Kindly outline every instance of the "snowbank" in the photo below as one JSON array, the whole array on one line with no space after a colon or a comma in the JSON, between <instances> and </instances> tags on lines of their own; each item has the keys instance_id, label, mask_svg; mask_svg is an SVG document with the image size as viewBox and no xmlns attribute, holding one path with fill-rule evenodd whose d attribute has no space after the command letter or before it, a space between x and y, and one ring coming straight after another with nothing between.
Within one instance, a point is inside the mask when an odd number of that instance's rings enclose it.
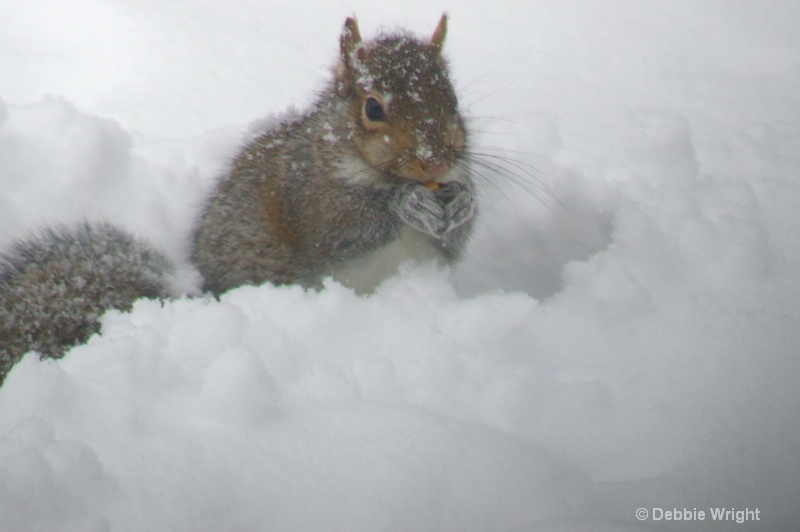
<instances>
[{"instance_id":1,"label":"snowbank","mask_svg":"<svg viewBox=\"0 0 800 532\"><path fill-rule=\"evenodd\" d=\"M791 2L718 2L546 2L452 7L448 49L480 150L498 168L481 172L481 221L469 255L456 272L411 264L367 298L331 282L319 293L292 288L244 287L215 300L201 296L163 303L140 301L131 313L105 315L103 333L56 362L27 356L0 387L0 528L4 530L730 530L784 530L799 526L795 496L800 490L800 360L800 209L800 10ZM328 1L309 17L304 6L276 8L241 0L223 9L174 0L153 5L82 1L76 10L41 0L0 9L11 30L0 41L0 249L41 224L90 218L113 220L184 262L197 209L252 119L308 99L334 53L340 22L353 8ZM379 23L406 23L422 33L431 30L440 10L415 1L402 9L357 7L365 35ZM719 508L759 508L759 522L653 520L656 510ZM639 507L651 514L638 522Z\"/></svg>"}]
</instances>

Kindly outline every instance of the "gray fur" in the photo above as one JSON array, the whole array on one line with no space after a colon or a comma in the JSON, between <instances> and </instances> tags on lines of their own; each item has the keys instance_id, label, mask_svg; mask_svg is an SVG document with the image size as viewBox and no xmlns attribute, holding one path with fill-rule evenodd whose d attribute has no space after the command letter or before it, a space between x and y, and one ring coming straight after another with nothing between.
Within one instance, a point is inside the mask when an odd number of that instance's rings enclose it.
<instances>
[{"instance_id":1,"label":"gray fur","mask_svg":"<svg viewBox=\"0 0 800 532\"><path fill-rule=\"evenodd\" d=\"M365 187L330 178L332 163L338 156L335 146L319 145L319 140L307 134L306 130L319 131L323 117L312 115L297 122L282 124L278 130L265 134L240 155L231 174L222 181L206 208L196 237L193 262L205 278L205 289L218 293L244 284L291 283L314 287L332 264L359 256L365 247L378 245L397 232L399 222L384 215L393 193L392 186L382 185Z\"/></svg>"},{"instance_id":2,"label":"gray fur","mask_svg":"<svg viewBox=\"0 0 800 532\"><path fill-rule=\"evenodd\" d=\"M12 366L27 352L36 351L42 356L58 358L70 347L84 342L100 329L99 316L108 309L130 310L133 300L143 297L164 297L168 294L167 279L173 268L165 257L116 228L106 224L93 225L83 224L73 228L52 228L35 237L17 243L6 253L0 256L0 384Z\"/></svg>"}]
</instances>

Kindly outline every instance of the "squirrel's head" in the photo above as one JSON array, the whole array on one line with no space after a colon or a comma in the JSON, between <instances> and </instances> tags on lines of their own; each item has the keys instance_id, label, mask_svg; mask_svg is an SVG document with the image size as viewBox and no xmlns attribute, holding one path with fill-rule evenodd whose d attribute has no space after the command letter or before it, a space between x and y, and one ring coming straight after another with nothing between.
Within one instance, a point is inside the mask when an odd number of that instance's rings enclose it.
<instances>
[{"instance_id":1,"label":"squirrel's head","mask_svg":"<svg viewBox=\"0 0 800 532\"><path fill-rule=\"evenodd\" d=\"M430 40L421 40L406 34L383 35L366 42L362 41L356 20L350 17L346 20L341 37L340 58L335 70L338 95L348 101L351 122L355 130L354 141L363 158L372 166L389 175L421 182L429 182L446 176L464 149L466 139L463 122L458 111L458 101L449 76L446 62L441 53L446 34L447 18L444 14Z\"/></svg>"}]
</instances>

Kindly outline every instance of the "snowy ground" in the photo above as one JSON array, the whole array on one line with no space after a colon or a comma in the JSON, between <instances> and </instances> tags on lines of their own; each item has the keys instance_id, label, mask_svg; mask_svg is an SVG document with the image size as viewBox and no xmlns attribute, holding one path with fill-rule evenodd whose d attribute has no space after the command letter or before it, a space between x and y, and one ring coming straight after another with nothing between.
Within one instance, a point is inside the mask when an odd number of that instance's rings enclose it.
<instances>
[{"instance_id":1,"label":"snowy ground","mask_svg":"<svg viewBox=\"0 0 800 532\"><path fill-rule=\"evenodd\" d=\"M0 530L775 530L800 528L800 303L800 3L786 1L562 0L494 3L473 1L449 4L450 32L446 46L479 151L504 158L506 170L481 176L481 220L469 256L454 273L412 265L367 298L332 283L319 294L269 286L234 290L218 302L202 297L164 304L141 301L130 314L107 314L102 334L57 362L25 357L0 388ZM0 249L47 222L111 219L184 261L197 209L250 123L270 113L307 104L335 56L340 24L355 11L367 36L383 23L431 33L443 7L419 0L377 7L374 1L295 3L276 7L259 0L206 1L200 0L32 0L0 3ZM713 521L715 508L760 511L744 523ZM680 522L663 516L680 509Z\"/></svg>"}]
</instances>

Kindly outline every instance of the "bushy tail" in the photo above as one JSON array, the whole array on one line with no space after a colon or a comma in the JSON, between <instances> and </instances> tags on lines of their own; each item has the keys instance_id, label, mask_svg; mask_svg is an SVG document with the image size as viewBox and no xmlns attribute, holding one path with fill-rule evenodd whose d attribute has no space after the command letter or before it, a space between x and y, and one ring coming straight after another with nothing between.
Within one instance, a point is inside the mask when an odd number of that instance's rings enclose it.
<instances>
[{"instance_id":1,"label":"bushy tail","mask_svg":"<svg viewBox=\"0 0 800 532\"><path fill-rule=\"evenodd\" d=\"M73 228L61 227L47 230L40 235L13 245L11 249L0 257L0 385L12 366L28 351L38 351L42 356L60 358L68 348L84 342L101 328L98 319L103 312L109 309L129 310L135 299L165 297L169 294L168 282L174 266L163 255L112 226L82 224Z\"/></svg>"}]
</instances>

